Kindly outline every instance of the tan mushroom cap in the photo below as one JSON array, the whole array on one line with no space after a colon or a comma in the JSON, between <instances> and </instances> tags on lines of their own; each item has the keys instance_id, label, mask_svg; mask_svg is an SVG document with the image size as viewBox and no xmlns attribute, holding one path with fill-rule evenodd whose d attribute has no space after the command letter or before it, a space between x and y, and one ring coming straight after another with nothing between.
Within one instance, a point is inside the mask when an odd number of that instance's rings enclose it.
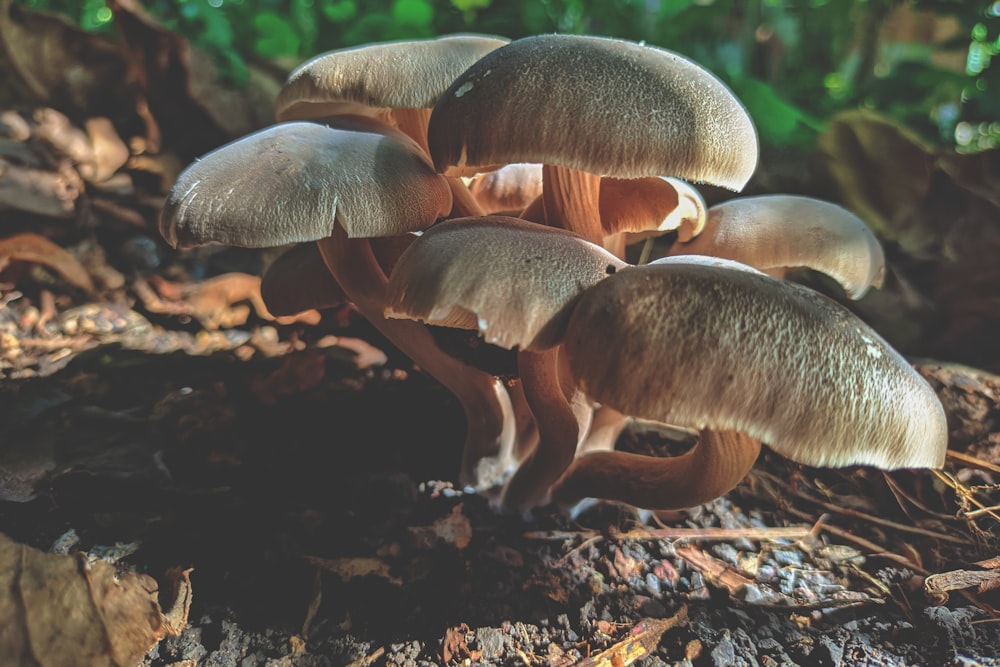
<instances>
[{"instance_id":1,"label":"tan mushroom cap","mask_svg":"<svg viewBox=\"0 0 1000 667\"><path fill-rule=\"evenodd\" d=\"M566 331L565 344L572 370L587 395L624 413L689 428L738 431L761 440L783 455L805 464L819 466L870 465L885 468L942 466L948 439L943 408L927 382L871 328L840 305L808 289L761 274L680 261L659 263L621 271L589 289L577 302Z\"/></svg>"},{"instance_id":2,"label":"tan mushroom cap","mask_svg":"<svg viewBox=\"0 0 1000 667\"><path fill-rule=\"evenodd\" d=\"M485 214L520 212L542 194L543 181L541 164L533 163L511 163L489 172L478 174L474 177L469 185L469 190L482 208Z\"/></svg>"},{"instance_id":3,"label":"tan mushroom cap","mask_svg":"<svg viewBox=\"0 0 1000 667\"><path fill-rule=\"evenodd\" d=\"M392 135L335 129L310 122L282 123L247 136L208 153L182 172L169 194L159 219L160 234L174 247L185 248L212 242L241 247L272 247L330 237L337 218L351 237L376 237L396 235L425 228L451 209L451 193L446 179L434 171L427 158L411 140Z\"/></svg>"},{"instance_id":4,"label":"tan mushroom cap","mask_svg":"<svg viewBox=\"0 0 1000 667\"><path fill-rule=\"evenodd\" d=\"M672 177L649 177L637 179L621 179L606 177L601 179L599 205L601 224L607 234L628 232L628 244L653 235L657 235L676 230L679 239L688 240L700 234L706 222L706 205L700 193L688 183Z\"/></svg>"},{"instance_id":5,"label":"tan mushroom cap","mask_svg":"<svg viewBox=\"0 0 1000 667\"><path fill-rule=\"evenodd\" d=\"M478 330L487 342L505 348L545 350L559 343L574 300L589 286L628 266L611 253L569 232L502 216L486 216L479 218L458 218L441 223L423 233L399 259L390 277L387 289L386 317L415 319L431 324Z\"/></svg>"},{"instance_id":6,"label":"tan mushroom cap","mask_svg":"<svg viewBox=\"0 0 1000 667\"><path fill-rule=\"evenodd\" d=\"M431 115L428 133L430 150L439 171L453 165L470 166L527 162L554 164L590 173L626 178L668 175L694 182L707 182L737 190L744 186L756 167L758 155L757 135L748 113L728 88L707 70L676 53L619 39L570 35L544 35L518 39L483 56L455 81L440 98Z\"/></svg>"},{"instance_id":7,"label":"tan mushroom cap","mask_svg":"<svg viewBox=\"0 0 1000 667\"><path fill-rule=\"evenodd\" d=\"M783 275L785 269L805 267L822 272L838 280L852 300L860 298L873 286L880 287L883 281L885 269L884 253L878 239L859 217L836 204L808 197L789 195L766 195L736 198L709 208L704 231L688 242L675 245L670 251L670 255L695 254L718 256L749 264L761 270Z\"/></svg>"},{"instance_id":8,"label":"tan mushroom cap","mask_svg":"<svg viewBox=\"0 0 1000 667\"><path fill-rule=\"evenodd\" d=\"M433 39L377 43L331 51L314 57L294 70L277 96L275 107L277 120L301 120L343 114L377 115L392 108L431 108L456 77L483 55L509 42L506 38L473 34L456 34Z\"/></svg>"},{"instance_id":9,"label":"tan mushroom cap","mask_svg":"<svg viewBox=\"0 0 1000 667\"><path fill-rule=\"evenodd\" d=\"M276 316L290 316L312 309L320 310L339 306L348 302L348 298L329 272L315 243L303 243L289 248L268 265L261 278L261 296L269 312Z\"/></svg>"}]
</instances>

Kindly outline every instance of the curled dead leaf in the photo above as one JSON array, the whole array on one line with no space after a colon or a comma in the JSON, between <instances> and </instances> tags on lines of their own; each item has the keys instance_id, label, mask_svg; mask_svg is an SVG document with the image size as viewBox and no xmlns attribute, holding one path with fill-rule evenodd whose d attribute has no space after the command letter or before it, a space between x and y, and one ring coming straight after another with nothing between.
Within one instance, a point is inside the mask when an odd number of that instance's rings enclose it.
<instances>
[{"instance_id":1,"label":"curled dead leaf","mask_svg":"<svg viewBox=\"0 0 1000 667\"><path fill-rule=\"evenodd\" d=\"M55 271L67 282L91 295L96 292L92 279L79 261L71 254L45 237L32 233L22 233L0 240L0 276L10 271L17 262L43 265Z\"/></svg>"},{"instance_id":2,"label":"curled dead leaf","mask_svg":"<svg viewBox=\"0 0 1000 667\"><path fill-rule=\"evenodd\" d=\"M0 663L7 667L133 667L163 637L179 632L186 623L187 604L170 619L164 615L157 600L158 588L156 581L147 575L132 573L117 577L113 565L100 561L89 565L80 557L46 553L16 542L0 533ZM177 581L178 592L185 601L190 599L190 583L185 572Z\"/></svg>"}]
</instances>

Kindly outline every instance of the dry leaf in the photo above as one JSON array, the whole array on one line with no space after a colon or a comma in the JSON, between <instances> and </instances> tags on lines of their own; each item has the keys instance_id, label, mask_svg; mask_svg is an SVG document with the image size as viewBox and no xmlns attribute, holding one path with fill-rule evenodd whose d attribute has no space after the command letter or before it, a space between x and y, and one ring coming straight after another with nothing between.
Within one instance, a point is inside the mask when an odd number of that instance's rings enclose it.
<instances>
[{"instance_id":1,"label":"dry leaf","mask_svg":"<svg viewBox=\"0 0 1000 667\"><path fill-rule=\"evenodd\" d=\"M265 377L258 376L253 379L250 386L251 390L262 403L269 405L277 404L278 397L299 394L318 385L325 376L325 356L319 351L307 351L301 354L287 355L280 367Z\"/></svg>"},{"instance_id":2,"label":"dry leaf","mask_svg":"<svg viewBox=\"0 0 1000 667\"><path fill-rule=\"evenodd\" d=\"M449 663L454 659L462 661L469 660L478 662L481 657L481 651L470 651L467 642L467 636L470 631L469 627L465 622L459 625L448 628L442 641L441 655L445 664Z\"/></svg>"},{"instance_id":3,"label":"dry leaf","mask_svg":"<svg viewBox=\"0 0 1000 667\"><path fill-rule=\"evenodd\" d=\"M402 580L391 574L391 566L381 559L369 557L361 557L328 559L312 556L306 556L307 561L337 576L345 582L355 578L370 576L381 578L395 585L403 585Z\"/></svg>"},{"instance_id":4,"label":"dry leaf","mask_svg":"<svg viewBox=\"0 0 1000 667\"><path fill-rule=\"evenodd\" d=\"M307 311L294 316L277 318L269 312L261 296L261 280L258 276L236 272L231 272L193 283L172 283L158 276L151 277L155 292L146 281L136 280L133 287L147 309L152 312L162 314L194 317L207 330L227 329L246 324L252 308L260 318L284 324L298 322L317 324L320 316L317 311Z\"/></svg>"},{"instance_id":5,"label":"dry leaf","mask_svg":"<svg viewBox=\"0 0 1000 667\"><path fill-rule=\"evenodd\" d=\"M924 582L925 593L932 599L939 601L943 604L947 599L948 591L976 588L979 593L983 593L1000 588L1000 556L972 564L982 569L975 570L963 569L929 575Z\"/></svg>"},{"instance_id":6,"label":"dry leaf","mask_svg":"<svg viewBox=\"0 0 1000 667\"><path fill-rule=\"evenodd\" d=\"M6 0L0 0L0 82L0 103L24 103L30 100L62 109L68 113L109 115L130 107L131 98L124 86L126 66L114 41L109 37L86 32L64 17L32 10Z\"/></svg>"},{"instance_id":7,"label":"dry leaf","mask_svg":"<svg viewBox=\"0 0 1000 667\"><path fill-rule=\"evenodd\" d=\"M83 184L78 174L70 168L51 171L16 164L0 157L0 210L7 209L17 210L60 219L71 218L76 214L76 202L83 191Z\"/></svg>"},{"instance_id":8,"label":"dry leaf","mask_svg":"<svg viewBox=\"0 0 1000 667\"><path fill-rule=\"evenodd\" d=\"M113 566L101 561L88 565L79 557L46 553L18 543L0 533L0 664L8 667L134 667L159 640L180 630L186 622L186 611L168 622L157 601L157 582L149 576L135 573L117 577ZM190 585L186 584L185 598L190 598Z\"/></svg>"},{"instance_id":9,"label":"dry leaf","mask_svg":"<svg viewBox=\"0 0 1000 667\"><path fill-rule=\"evenodd\" d=\"M437 520L430 526L412 526L408 529L417 547L428 549L432 548L440 541L453 545L460 550L466 548L472 540L472 530L470 521L462 512L463 507L461 503L454 507L449 515Z\"/></svg>"},{"instance_id":10,"label":"dry leaf","mask_svg":"<svg viewBox=\"0 0 1000 667\"><path fill-rule=\"evenodd\" d=\"M58 245L39 235L31 233L23 233L0 240L0 275L8 270L14 262L41 264L56 271L66 281L92 295L96 292L91 278L77 259Z\"/></svg>"},{"instance_id":11,"label":"dry leaf","mask_svg":"<svg viewBox=\"0 0 1000 667\"><path fill-rule=\"evenodd\" d=\"M683 626L687 621L687 606L681 608L674 616L664 619L645 619L636 624L630 632L628 638L617 643L608 649L583 660L578 663L579 667L624 667L638 660L649 656L657 647L664 632L673 628Z\"/></svg>"}]
</instances>

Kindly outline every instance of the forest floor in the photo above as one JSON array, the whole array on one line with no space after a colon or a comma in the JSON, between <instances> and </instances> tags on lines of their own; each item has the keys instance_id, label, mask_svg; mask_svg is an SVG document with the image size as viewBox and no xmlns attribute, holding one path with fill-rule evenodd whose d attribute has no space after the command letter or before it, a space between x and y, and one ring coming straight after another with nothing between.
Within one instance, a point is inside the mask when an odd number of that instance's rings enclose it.
<instances>
[{"instance_id":1,"label":"forest floor","mask_svg":"<svg viewBox=\"0 0 1000 667\"><path fill-rule=\"evenodd\" d=\"M859 144L837 159L868 181L894 178L876 204L910 212L912 227L886 228L893 281L863 311L912 341L933 333L941 353L914 360L943 400L951 428L949 458L941 471L804 468L765 450L750 476L726 497L690 511L656 514L599 502L570 513L546 506L525 517L502 514L485 496L454 487L465 426L454 398L405 359L348 307L278 321L260 307L259 277L275 252L209 248L180 252L168 248L156 231L156 213L179 170L209 149L269 122L270 103L286 71L254 65L250 87L238 95L198 81L207 65L129 2L112 3L122 41L82 32L51 16L0 2L0 167L0 532L16 542L19 554L71 555L83 563L110 562L119 574L139 572L159 581L164 610L178 569L190 572L190 603L144 657L145 667L458 665L939 666L1000 665L1000 377L955 360L997 372L996 341L997 156L941 156L913 145L892 125L863 118L857 136L880 136L873 154ZM753 188L831 196L830 183L796 164L767 159ZM653 431L628 431L618 447L665 453L672 444ZM0 604L0 663L10 627L31 627L32 616ZM0 542L0 593L12 591L20 575Z\"/></svg>"},{"instance_id":2,"label":"forest floor","mask_svg":"<svg viewBox=\"0 0 1000 667\"><path fill-rule=\"evenodd\" d=\"M728 496L702 508L660 516L602 502L570 514L546 507L529 516L503 515L482 496L454 488L463 429L462 412L444 389L409 365L350 312L279 333L270 323L227 330L225 348L208 354L150 351L193 344L208 332L130 322L48 374L0 384L6 469L37 485L19 502L0 502L0 525L10 537L46 551L61 543L159 578L171 568L190 568L193 599L186 629L156 645L144 663L152 667L283 665L569 664L818 665L999 665L1000 619L997 614L999 572L996 512L962 512L959 495L991 478L972 454L949 460L948 473L807 469L765 452L749 478ZM972 404L997 417L1000 380L961 366L922 365L954 413ZM663 447L655 433L624 435L620 447Z\"/></svg>"}]
</instances>

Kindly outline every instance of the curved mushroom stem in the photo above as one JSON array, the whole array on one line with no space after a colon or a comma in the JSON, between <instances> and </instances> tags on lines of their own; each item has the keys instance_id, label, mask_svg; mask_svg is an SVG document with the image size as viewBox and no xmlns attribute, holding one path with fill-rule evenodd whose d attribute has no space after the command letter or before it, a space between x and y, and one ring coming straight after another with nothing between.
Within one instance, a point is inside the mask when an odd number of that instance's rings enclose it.
<instances>
[{"instance_id":1,"label":"curved mushroom stem","mask_svg":"<svg viewBox=\"0 0 1000 667\"><path fill-rule=\"evenodd\" d=\"M590 428L578 447L577 452L578 456L600 451L610 451L614 450L618 437L629 422L630 417L606 405L599 405L595 409Z\"/></svg>"},{"instance_id":2,"label":"curved mushroom stem","mask_svg":"<svg viewBox=\"0 0 1000 667\"><path fill-rule=\"evenodd\" d=\"M493 375L469 366L440 350L425 325L407 319L388 319L384 317L386 277L374 256L369 240L365 238L350 239L338 220L331 237L316 242L327 267L360 313L406 355L455 395L463 409L468 423L463 458L463 468L460 472L460 483L475 485L473 462L486 455L507 451L513 446L514 424L512 408L506 392Z\"/></svg>"},{"instance_id":3,"label":"curved mushroom stem","mask_svg":"<svg viewBox=\"0 0 1000 667\"><path fill-rule=\"evenodd\" d=\"M504 509L522 511L547 502L550 487L570 465L574 457L580 433L586 432L592 412L588 403L577 400L583 396L576 391L569 399L561 388L559 360L561 345L542 352L522 351L518 352L518 366L526 401L531 409L538 430L539 442L532 452L524 459L503 490L501 505Z\"/></svg>"},{"instance_id":4,"label":"curved mushroom stem","mask_svg":"<svg viewBox=\"0 0 1000 667\"><path fill-rule=\"evenodd\" d=\"M508 385L508 392L513 408L516 429L516 433L512 455L515 463L524 460L537 445L539 438L538 430L524 391L523 382L518 378Z\"/></svg>"},{"instance_id":5,"label":"curved mushroom stem","mask_svg":"<svg viewBox=\"0 0 1000 667\"><path fill-rule=\"evenodd\" d=\"M431 112L431 108L395 108L391 110L391 119L398 129L414 139L426 154L430 155L427 137L427 130Z\"/></svg>"},{"instance_id":6,"label":"curved mushroom stem","mask_svg":"<svg viewBox=\"0 0 1000 667\"><path fill-rule=\"evenodd\" d=\"M604 245L604 231L601 223L599 206L600 176L562 166L545 164L543 168L543 191L542 195L545 221L548 225L573 231L588 240L599 245Z\"/></svg>"},{"instance_id":7,"label":"curved mushroom stem","mask_svg":"<svg viewBox=\"0 0 1000 667\"><path fill-rule=\"evenodd\" d=\"M597 452L577 458L552 490L552 499L561 504L571 505L588 497L624 502L643 509L680 509L693 507L720 497L733 488L747 475L756 460L761 448L760 441L736 431L714 431L705 429L699 433L699 440L690 451L678 457L660 458L617 451Z\"/></svg>"},{"instance_id":8,"label":"curved mushroom stem","mask_svg":"<svg viewBox=\"0 0 1000 667\"><path fill-rule=\"evenodd\" d=\"M448 218L467 217L477 217L485 215L485 212L476 200L469 189L459 177L451 176L447 176L446 179L451 190L452 194L452 209Z\"/></svg>"}]
</instances>

